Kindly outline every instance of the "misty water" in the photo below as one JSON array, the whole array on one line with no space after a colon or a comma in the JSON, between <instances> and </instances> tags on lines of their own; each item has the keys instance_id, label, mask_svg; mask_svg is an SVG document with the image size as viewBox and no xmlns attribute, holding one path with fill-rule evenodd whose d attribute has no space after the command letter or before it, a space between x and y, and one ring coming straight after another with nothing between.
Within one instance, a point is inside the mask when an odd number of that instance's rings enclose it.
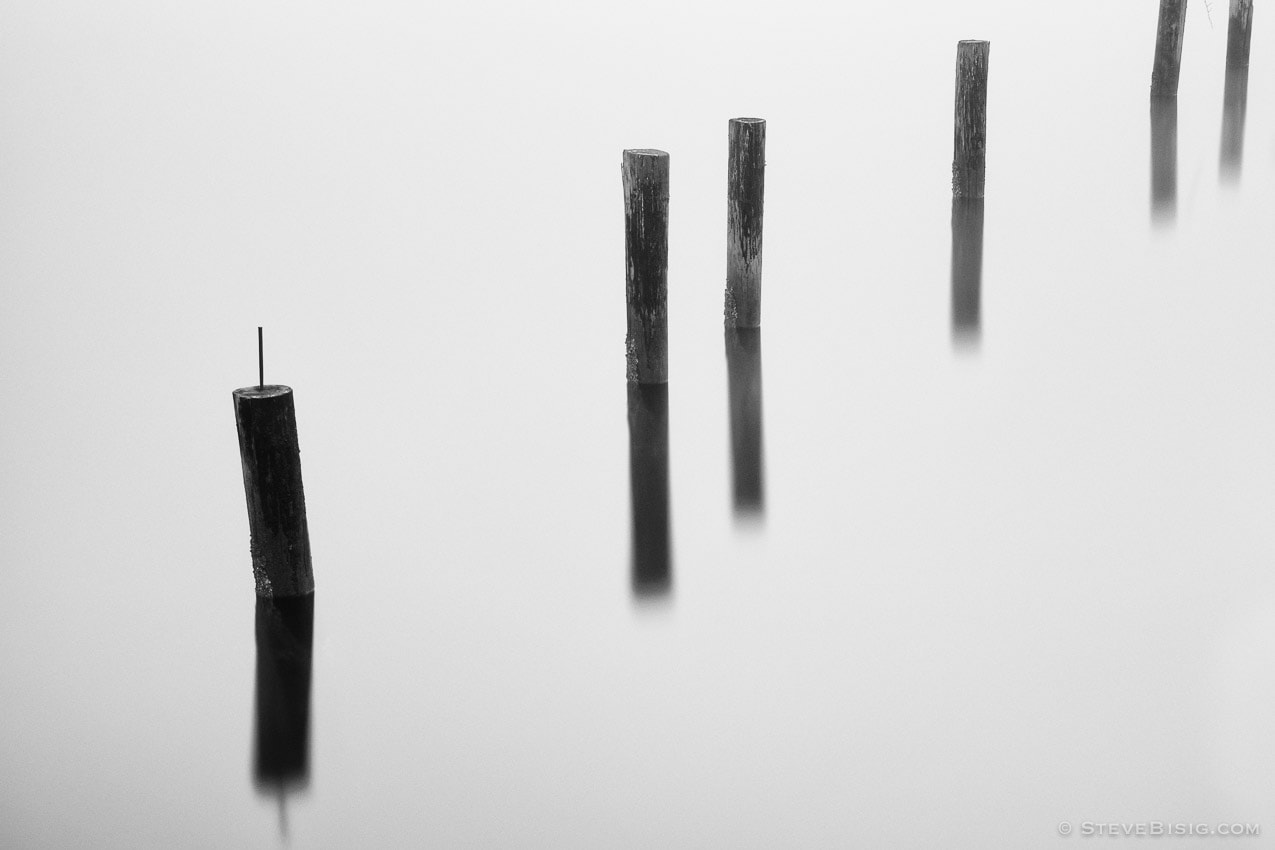
<instances>
[{"instance_id":1,"label":"misty water","mask_svg":"<svg viewBox=\"0 0 1275 850\"><path fill-rule=\"evenodd\" d=\"M1275 24L1257 13L1244 103L1225 79L1226 4L1191 4L1177 103L1153 109L1148 98L1157 3L1043 10L1010 1L893 5L649 3L640 16L617 4L230 3L25 4L0 11L0 279L0 720L0 845L8 847L1043 847L1079 840L1081 823L1253 823L1275 833L1275 239L1275 115L1269 88ZM257 382L256 326L265 326L265 380L294 388L316 588L312 612L257 608L231 390ZM621 150L644 146L670 151L669 386L661 391L626 386ZM762 331L724 336L726 120L747 114L768 120ZM991 40L986 201L976 209L951 203L954 45L962 37ZM1260 846L1261 840L1197 838L1192 846Z\"/></svg>"}]
</instances>

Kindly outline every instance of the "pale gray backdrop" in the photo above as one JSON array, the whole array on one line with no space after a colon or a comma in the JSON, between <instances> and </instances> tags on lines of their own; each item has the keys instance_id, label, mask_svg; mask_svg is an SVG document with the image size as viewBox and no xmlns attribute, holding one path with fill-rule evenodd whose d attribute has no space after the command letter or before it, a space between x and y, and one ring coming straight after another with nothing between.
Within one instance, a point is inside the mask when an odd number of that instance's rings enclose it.
<instances>
[{"instance_id":1,"label":"pale gray backdrop","mask_svg":"<svg viewBox=\"0 0 1275 850\"><path fill-rule=\"evenodd\" d=\"M1182 63L1177 220L1152 226L1148 102L1157 2L705 3L82 2L15 0L0 7L0 838L4 847L278 847L278 804L252 787L253 592L230 390L256 381L255 326L266 326L266 379L295 387L317 584L310 789L286 803L291 847L1067 847L1083 821L1259 823L1263 838L1194 840L1191 847L1263 847L1275 831L1275 131L1272 88L1275 13L1260 4L1255 16L1245 158L1238 186L1218 185L1226 3L1191 4ZM673 592L662 605L631 598L620 151L658 146L672 153L669 298ZM763 323L766 514L760 525L733 521L723 332L727 119L745 114L769 119ZM963 37L992 40L982 340L976 349L954 347L949 322L951 129L955 43Z\"/></svg>"}]
</instances>

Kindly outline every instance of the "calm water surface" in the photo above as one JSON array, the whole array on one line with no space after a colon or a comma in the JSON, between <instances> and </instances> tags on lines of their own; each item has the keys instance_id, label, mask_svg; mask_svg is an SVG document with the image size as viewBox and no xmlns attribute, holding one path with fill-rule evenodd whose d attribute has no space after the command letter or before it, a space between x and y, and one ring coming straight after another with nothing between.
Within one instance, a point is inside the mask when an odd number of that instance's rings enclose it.
<instances>
[{"instance_id":1,"label":"calm water surface","mask_svg":"<svg viewBox=\"0 0 1275 850\"><path fill-rule=\"evenodd\" d=\"M0 845L15 847L1055 847L1060 822L1260 823L1263 839L1196 839L1194 846L1259 846L1275 829L1275 332L1275 117L1270 109L1275 22L1256 14L1241 161L1224 114L1225 3L1191 4L1174 122L1148 108L1156 4L1150 0L1053 14L1009 2L927 3L861 10L834 4L649 3L640 16L616 4L293 4L30 4L0 11L0 273L5 281L0 341ZM266 326L266 378L295 388L316 579L310 662L255 604L230 390L256 380L254 327ZM620 150L648 146L671 151L670 386L635 402L625 384ZM724 340L726 119L742 114L768 118L764 321L757 338ZM957 39L991 39L987 200L976 220L950 204L952 77ZM289 745L289 733L308 675L308 749ZM262 722L284 728L263 758L255 743Z\"/></svg>"}]
</instances>

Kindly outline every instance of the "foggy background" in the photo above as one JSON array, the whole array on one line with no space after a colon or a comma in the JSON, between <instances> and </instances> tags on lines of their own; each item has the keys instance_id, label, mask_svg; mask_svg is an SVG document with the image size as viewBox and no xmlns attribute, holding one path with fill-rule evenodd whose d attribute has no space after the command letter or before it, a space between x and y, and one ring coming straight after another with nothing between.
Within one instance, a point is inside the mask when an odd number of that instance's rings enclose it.
<instances>
[{"instance_id":1,"label":"foggy background","mask_svg":"<svg viewBox=\"0 0 1275 850\"><path fill-rule=\"evenodd\" d=\"M1188 12L1178 111L1177 216L1152 224L1148 102L1157 2L1054 6L1008 2L568 3L14 2L0 7L0 845L15 847L279 847L278 804L251 781L255 600L230 391L256 382L255 326L265 326L265 379L294 387L317 584L309 789L287 801L291 847L1058 847L1058 822L1254 822L1275 835L1275 403L1270 390L1275 354L1275 130L1270 89L1275 20L1263 3L1255 14L1242 177L1218 183L1227 3L1192 3ZM632 594L620 150L643 146L671 152L669 311L672 593L651 605ZM766 515L752 524L732 517L723 309L727 119L768 119L763 320ZM954 347L950 325L951 181L954 49L962 37L991 40L981 343ZM1263 845L1240 839L1192 839L1196 847Z\"/></svg>"}]
</instances>

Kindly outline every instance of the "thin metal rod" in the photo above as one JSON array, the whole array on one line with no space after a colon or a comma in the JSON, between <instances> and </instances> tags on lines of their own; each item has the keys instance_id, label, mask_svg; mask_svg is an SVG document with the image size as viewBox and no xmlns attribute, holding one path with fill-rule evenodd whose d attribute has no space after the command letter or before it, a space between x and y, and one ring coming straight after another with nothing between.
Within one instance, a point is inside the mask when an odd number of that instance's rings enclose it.
<instances>
[{"instance_id":1,"label":"thin metal rod","mask_svg":"<svg viewBox=\"0 0 1275 850\"><path fill-rule=\"evenodd\" d=\"M262 327L258 326L258 342L259 364L259 387L264 386L264 365L263 342L263 336Z\"/></svg>"}]
</instances>

